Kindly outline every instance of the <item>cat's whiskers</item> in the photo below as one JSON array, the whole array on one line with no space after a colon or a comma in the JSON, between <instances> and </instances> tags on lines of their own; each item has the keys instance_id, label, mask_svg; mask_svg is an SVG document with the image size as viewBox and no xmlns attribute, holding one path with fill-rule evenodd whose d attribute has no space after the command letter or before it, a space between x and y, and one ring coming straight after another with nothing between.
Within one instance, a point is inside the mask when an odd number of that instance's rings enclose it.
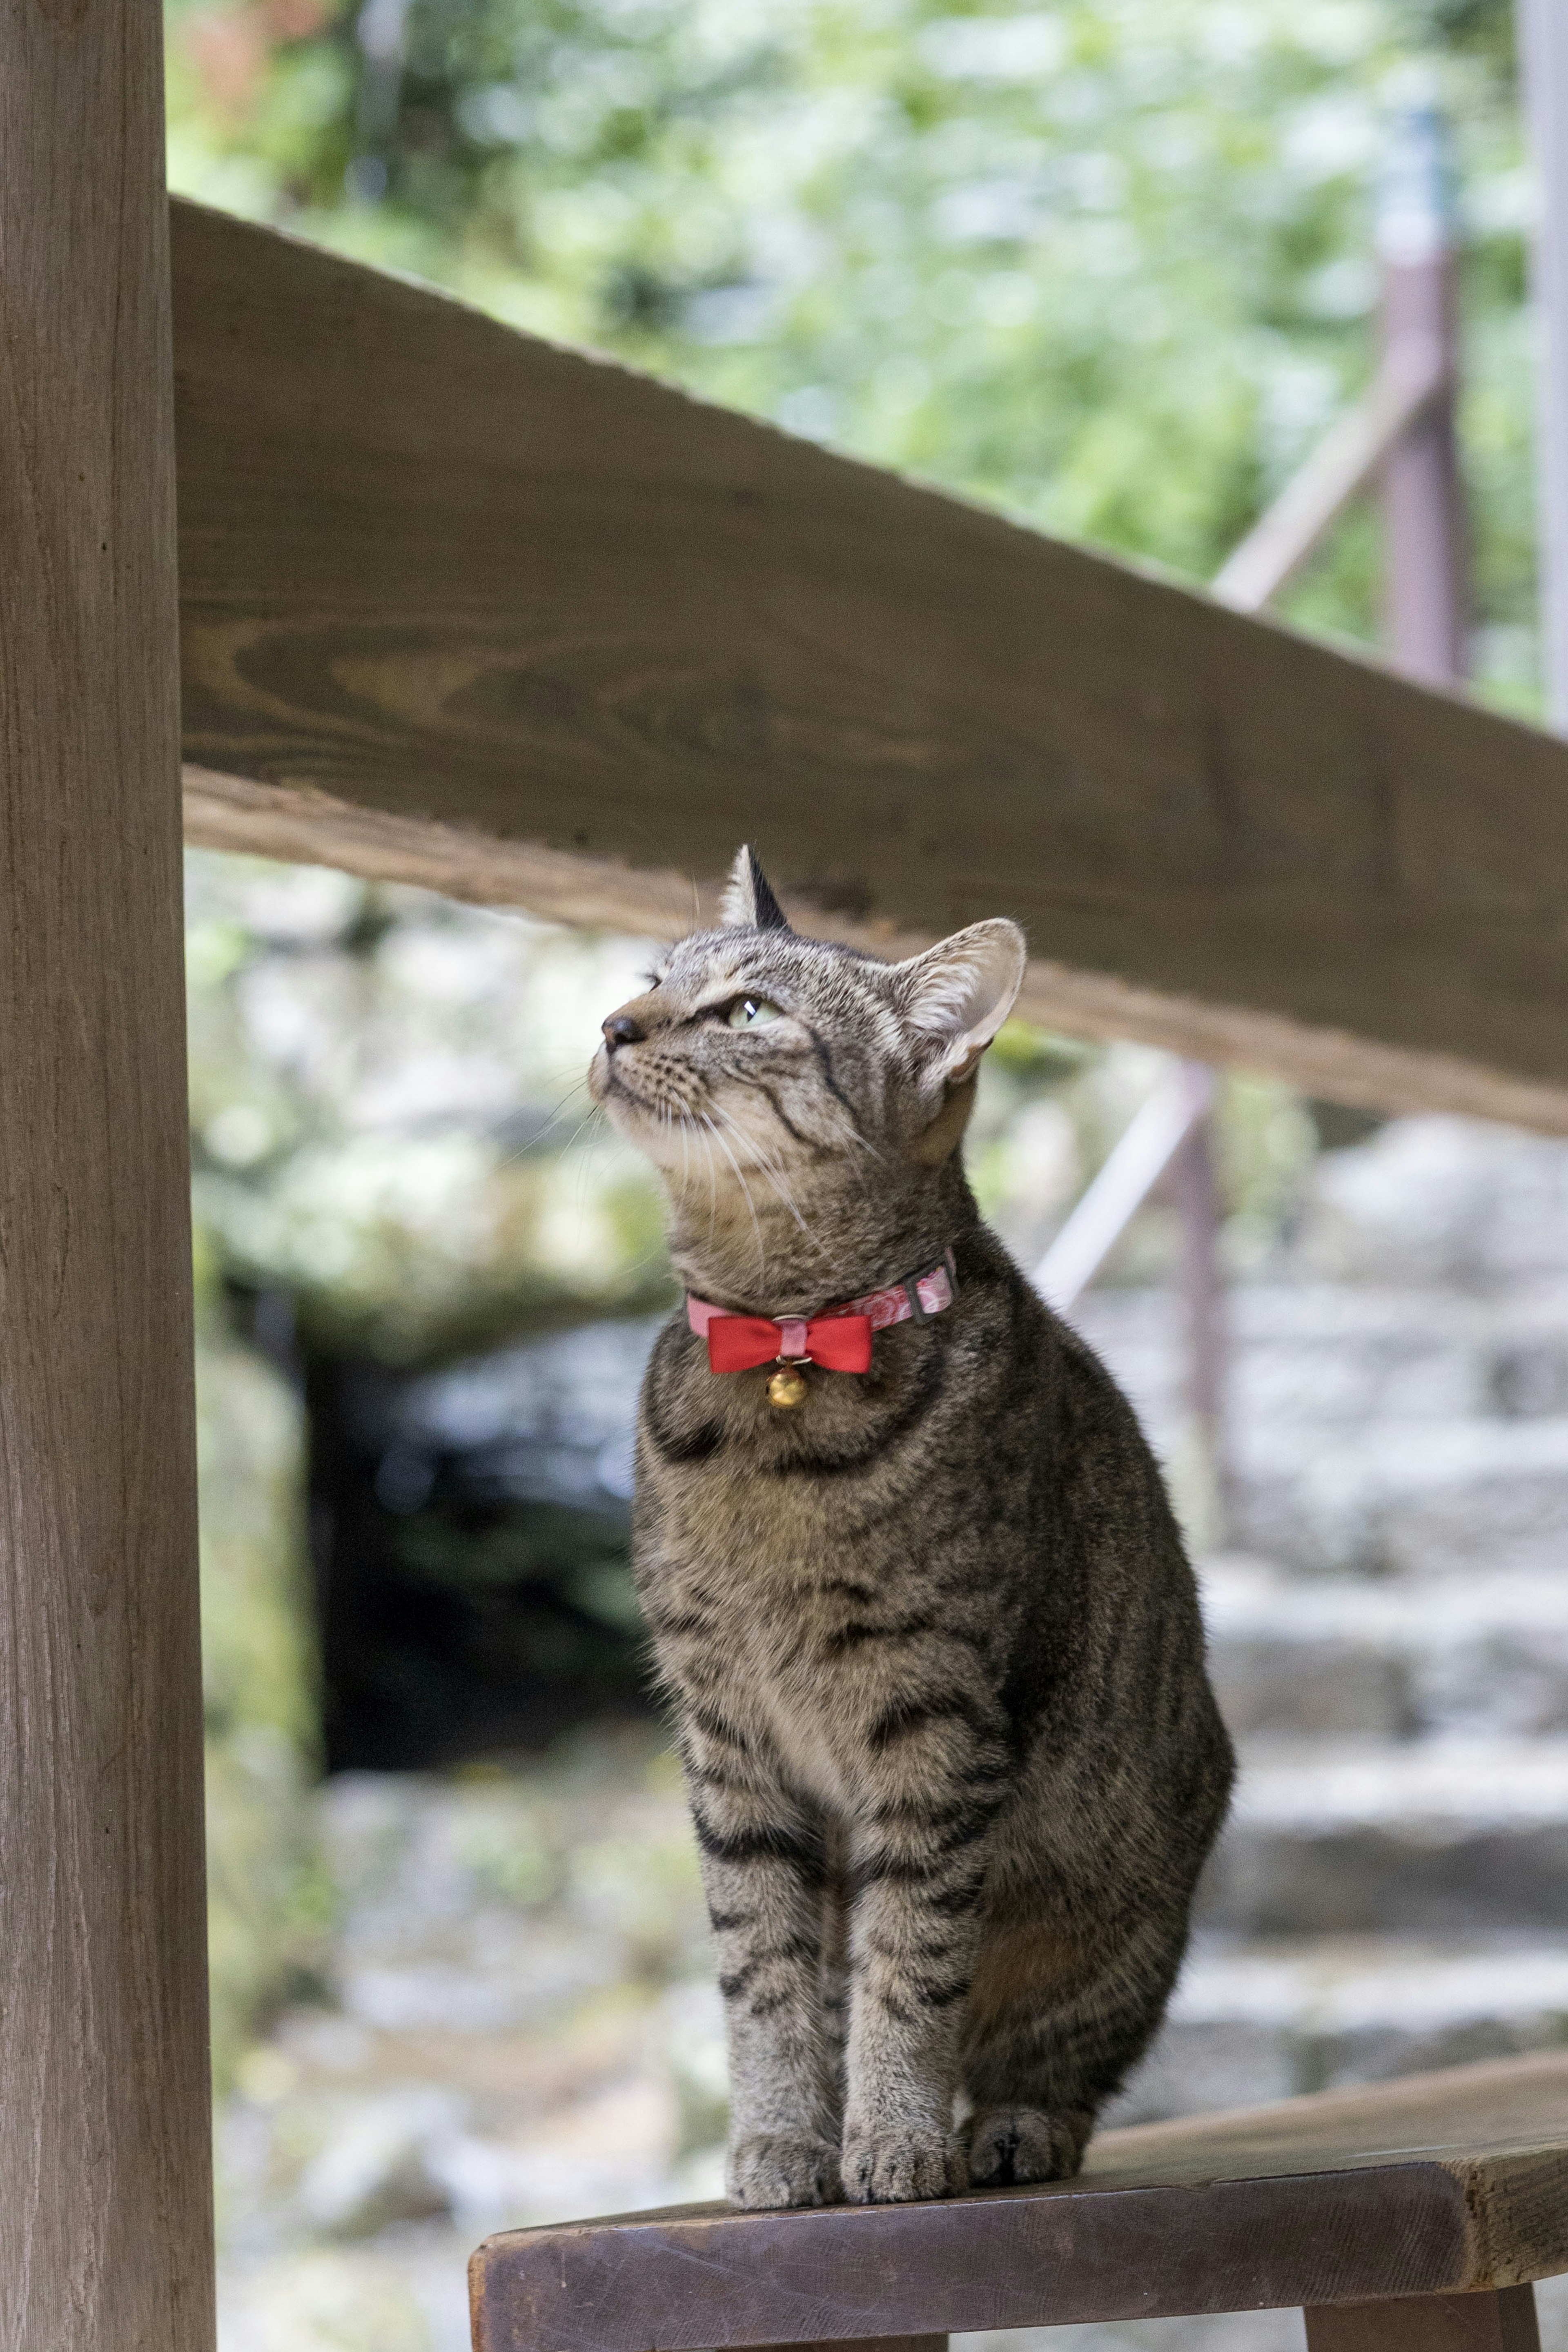
<instances>
[{"instance_id":1,"label":"cat's whiskers","mask_svg":"<svg viewBox=\"0 0 1568 2352\"><path fill-rule=\"evenodd\" d=\"M667 1115L682 1141L682 1170L679 1173L679 1196L685 1205L691 1198L691 1140L694 1135L703 1148L703 1167L708 1170L708 1240L714 1241L720 1221L720 1188L710 1140L698 1130L700 1113L692 1103L673 1100ZM675 1169L669 1168L665 1181L675 1186Z\"/></svg>"},{"instance_id":2,"label":"cat's whiskers","mask_svg":"<svg viewBox=\"0 0 1568 2352\"><path fill-rule=\"evenodd\" d=\"M716 1241L718 1222L718 1198L715 1165L710 1143L706 1136L699 1134L696 1123L697 1115L686 1105L679 1108L683 1143L683 1170L687 1139L693 1135L702 1143L710 1192L709 1241L710 1244ZM684 1207L689 1188L683 1172L682 1203Z\"/></svg>"},{"instance_id":3,"label":"cat's whiskers","mask_svg":"<svg viewBox=\"0 0 1568 2352\"><path fill-rule=\"evenodd\" d=\"M541 1147L572 1108L574 1096L588 1092L587 1076L579 1076L567 1088L563 1097L537 1134L503 1154L498 1163L498 1172L507 1170ZM560 1146L569 1150L595 1118L603 1117L603 1107L590 1099L588 1106Z\"/></svg>"},{"instance_id":4,"label":"cat's whiskers","mask_svg":"<svg viewBox=\"0 0 1568 2352\"><path fill-rule=\"evenodd\" d=\"M579 1120L561 1147L566 1170L573 1172L571 1193L573 1213L579 1219L586 1218L588 1184L592 1164L587 1150L576 1149L584 1134L596 1121L607 1123L602 1106L594 1103ZM518 1160L524 1155L521 1150L511 1158Z\"/></svg>"},{"instance_id":5,"label":"cat's whiskers","mask_svg":"<svg viewBox=\"0 0 1568 2352\"><path fill-rule=\"evenodd\" d=\"M741 1133L750 1148L755 1151L760 1164L767 1173L768 1163L762 1146L733 1119L730 1114L731 1125L737 1132ZM803 1234L815 1244L817 1239L802 1222L792 1196L787 1202L800 1225ZM852 1131L849 1139L861 1146L879 1160L883 1158L856 1131ZM849 1168L847 1171L853 1176L863 1195L866 1192L865 1179L859 1168ZM756 1081L745 1079L741 1074L735 1074L744 1084L756 1084ZM782 1171L783 1163L779 1160L777 1164ZM716 1102L715 1108L722 1108Z\"/></svg>"},{"instance_id":6,"label":"cat's whiskers","mask_svg":"<svg viewBox=\"0 0 1568 2352\"><path fill-rule=\"evenodd\" d=\"M879 1166L888 1166L888 1156L861 1133L842 1106L838 1106L838 1124L841 1134L847 1143L862 1150Z\"/></svg>"},{"instance_id":7,"label":"cat's whiskers","mask_svg":"<svg viewBox=\"0 0 1568 2352\"><path fill-rule=\"evenodd\" d=\"M766 1269L766 1253L754 1201L742 1171L722 1133L706 1112L698 1114L730 1161L745 1200L755 1238L758 1258L758 1278L760 1283L765 1282Z\"/></svg>"},{"instance_id":8,"label":"cat's whiskers","mask_svg":"<svg viewBox=\"0 0 1568 2352\"><path fill-rule=\"evenodd\" d=\"M767 1180L816 1258L831 1270L840 1263L835 1255L825 1250L818 1234L806 1223L788 1182L783 1161L767 1153L757 1139L750 1135L717 1100L712 1108L753 1155L759 1171Z\"/></svg>"}]
</instances>

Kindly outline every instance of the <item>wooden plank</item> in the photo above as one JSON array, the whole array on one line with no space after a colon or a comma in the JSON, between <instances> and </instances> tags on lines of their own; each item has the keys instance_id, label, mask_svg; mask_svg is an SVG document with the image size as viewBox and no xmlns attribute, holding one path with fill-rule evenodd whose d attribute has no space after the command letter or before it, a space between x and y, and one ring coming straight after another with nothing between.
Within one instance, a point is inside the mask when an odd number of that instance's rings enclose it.
<instances>
[{"instance_id":1,"label":"wooden plank","mask_svg":"<svg viewBox=\"0 0 1568 2352\"><path fill-rule=\"evenodd\" d=\"M1019 916L1046 965L1136 1008L1174 1004L1183 1049L1201 1054L1194 1015L1223 1036L1251 1019L1421 1060L1456 1075L1492 1072L1542 1096L1568 1089L1568 745L1260 621L713 407L609 363L518 335L438 296L184 204L174 208L185 756L205 769L577 857L711 880L749 835L791 890L827 918L926 938L998 910Z\"/></svg>"},{"instance_id":2,"label":"wooden plank","mask_svg":"<svg viewBox=\"0 0 1568 2352\"><path fill-rule=\"evenodd\" d=\"M762 2216L666 2217L609 2230L554 2231L551 2248L493 2239L474 2256L474 2352L680 2352L773 2342L795 2326L805 2340L858 2339L935 2322L954 2332L1229 2311L1330 2300L1346 2276L1363 2296L1415 2292L1460 2270L1464 2221L1461 2192L1437 2167L1413 2165L1309 2179L1287 2200L1271 2183L1245 2180L1198 2189L1151 2188L1135 2194L994 2192L952 2204L820 2209Z\"/></svg>"},{"instance_id":3,"label":"wooden plank","mask_svg":"<svg viewBox=\"0 0 1568 2352\"><path fill-rule=\"evenodd\" d=\"M1520 2285L1568 2266L1568 2057L1556 2055L1429 2075L1234 2115L1110 2132L1095 2141L1078 2181L921 2204L750 2214L713 2205L500 2234L479 2248L470 2269L477 2352L683 2352L689 2347L858 2338L936 2326L952 2332L1466 2293Z\"/></svg>"},{"instance_id":4,"label":"wooden plank","mask_svg":"<svg viewBox=\"0 0 1568 2352\"><path fill-rule=\"evenodd\" d=\"M564 853L434 820L395 815L348 803L312 788L269 785L187 764L184 770L184 835L192 845L340 867L372 879L417 885L470 902L523 908L545 919L673 938L698 921L716 919L722 881ZM1453 1111L1552 1133L1568 1133L1568 1087L1532 1083L1446 1055L1415 1052L1263 1013L1205 1003L1036 957L1027 966L1018 1012L1044 1026L1093 1040L1139 1039L1196 1060L1270 1072L1329 1099L1388 1112ZM855 919L787 887L780 893L795 927L808 935L848 940L887 956L914 953L936 934L896 929L888 919Z\"/></svg>"},{"instance_id":5,"label":"wooden plank","mask_svg":"<svg viewBox=\"0 0 1568 2352\"><path fill-rule=\"evenodd\" d=\"M1341 2167L1415 2153L1446 2161L1528 2145L1568 2145L1568 2052L1550 2052L1412 2074L1391 2081L1107 2132L1093 2139L1084 2178L1186 2180L1196 2173L1285 2174L1321 2163Z\"/></svg>"},{"instance_id":6,"label":"wooden plank","mask_svg":"<svg viewBox=\"0 0 1568 2352\"><path fill-rule=\"evenodd\" d=\"M1307 2309L1305 2316L1308 2352L1541 2352L1532 2286L1527 2285L1449 2296L1421 2296L1384 2302L1350 2304Z\"/></svg>"},{"instance_id":7,"label":"wooden plank","mask_svg":"<svg viewBox=\"0 0 1568 2352\"><path fill-rule=\"evenodd\" d=\"M189 1224L177 785L179 746L173 425L160 12L153 0L0 0L0 480L5 551L0 578L0 1885L4 1889L5 1990L0 2012L0 2343L28 2352L205 2352L214 2336Z\"/></svg>"}]
</instances>

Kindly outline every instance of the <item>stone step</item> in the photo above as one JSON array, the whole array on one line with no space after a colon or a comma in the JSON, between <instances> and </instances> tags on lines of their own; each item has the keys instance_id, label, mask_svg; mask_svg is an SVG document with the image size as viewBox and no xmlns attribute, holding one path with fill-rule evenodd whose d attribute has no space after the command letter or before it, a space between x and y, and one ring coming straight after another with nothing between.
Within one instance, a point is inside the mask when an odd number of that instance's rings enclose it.
<instances>
[{"instance_id":1,"label":"stone step","mask_svg":"<svg viewBox=\"0 0 1568 2352\"><path fill-rule=\"evenodd\" d=\"M1380 1425L1370 1434L1322 1443L1300 1431L1283 1430L1238 1457L1235 1532L1238 1545L1310 1575L1393 1577L1415 1580L1507 1571L1562 1574L1568 1566L1568 1417L1532 1420L1436 1421L1425 1425Z\"/></svg>"},{"instance_id":2,"label":"stone step","mask_svg":"<svg viewBox=\"0 0 1568 2352\"><path fill-rule=\"evenodd\" d=\"M1450 1735L1520 1737L1568 1732L1568 1576L1518 1570L1447 1578L1415 1591L1405 1581L1303 1580L1248 1556L1221 1555L1200 1564L1211 1671L1226 1719L1235 1736L1366 1736L1398 1740Z\"/></svg>"},{"instance_id":3,"label":"stone step","mask_svg":"<svg viewBox=\"0 0 1568 2352\"><path fill-rule=\"evenodd\" d=\"M1399 1938L1331 1938L1307 1944L1228 1946L1198 1940L1183 1973L1161 2036L1107 2119L1129 2122L1252 2104L1427 2069L1559 2045L1568 2034L1568 1938L1449 1945Z\"/></svg>"},{"instance_id":4,"label":"stone step","mask_svg":"<svg viewBox=\"0 0 1568 2352\"><path fill-rule=\"evenodd\" d=\"M1500 1126L1446 1116L1395 1119L1359 1148L1325 1152L1310 1171L1288 1255L1292 1270L1343 1280L1440 1286L1463 1291L1561 1285L1568 1272L1568 1152L1562 1139L1526 1135Z\"/></svg>"},{"instance_id":5,"label":"stone step","mask_svg":"<svg viewBox=\"0 0 1568 2352\"><path fill-rule=\"evenodd\" d=\"M1253 1281L1234 1284L1226 1293L1230 1418L1244 1444L1251 1433L1279 1426L1358 1433L1369 1420L1406 1423L1468 1418L1527 1418L1568 1414L1568 1289L1558 1283L1519 1294L1477 1297L1443 1289L1394 1289L1317 1282ZM1152 1421L1162 1421L1179 1412L1186 1349L1179 1301L1168 1287L1090 1291L1070 1316Z\"/></svg>"},{"instance_id":6,"label":"stone step","mask_svg":"<svg viewBox=\"0 0 1568 2352\"><path fill-rule=\"evenodd\" d=\"M1438 1292L1394 1294L1322 1285L1252 1284L1235 1288L1227 1304L1232 1337L1227 1384L1226 1453L1234 1486L1233 1541L1311 1574L1440 1574L1488 1566L1544 1569L1568 1562L1568 1299L1554 1287L1524 1300L1489 1301ZM1191 1426L1184 1397L1184 1349L1178 1307L1167 1292L1090 1293L1076 1317L1131 1397L1151 1439L1181 1486Z\"/></svg>"},{"instance_id":7,"label":"stone step","mask_svg":"<svg viewBox=\"0 0 1568 2352\"><path fill-rule=\"evenodd\" d=\"M1197 1912L1205 1926L1243 1936L1404 1934L1444 1937L1552 1927L1568 1918L1568 1738L1508 1739L1447 1738L1398 1746L1367 1740L1258 1741L1245 1749L1235 1811L1200 1886Z\"/></svg>"}]
</instances>

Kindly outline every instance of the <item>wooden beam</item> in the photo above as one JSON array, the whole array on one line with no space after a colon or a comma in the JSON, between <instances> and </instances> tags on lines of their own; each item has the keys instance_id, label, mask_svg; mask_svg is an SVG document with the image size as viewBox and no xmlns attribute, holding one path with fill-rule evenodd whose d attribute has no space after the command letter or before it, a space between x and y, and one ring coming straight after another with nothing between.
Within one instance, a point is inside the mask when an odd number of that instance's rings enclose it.
<instances>
[{"instance_id":1,"label":"wooden beam","mask_svg":"<svg viewBox=\"0 0 1568 2352\"><path fill-rule=\"evenodd\" d=\"M5 1991L0 2002L0 2344L27 2352L203 2352L214 2340L188 1174L179 887L177 606L161 12L153 0L0 0L0 488L5 549L0 579L0 1885L4 1889Z\"/></svg>"},{"instance_id":2,"label":"wooden beam","mask_svg":"<svg viewBox=\"0 0 1568 2352\"><path fill-rule=\"evenodd\" d=\"M1562 1128L1568 1074L1568 745L1183 590L691 399L615 364L522 337L432 293L210 213L174 207L185 757L206 771L592 864L711 881L750 836L794 898L830 926L924 939L999 910L1020 917L1062 1002L1202 1057L1261 1060L1352 1101L1437 1101Z\"/></svg>"},{"instance_id":3,"label":"wooden beam","mask_svg":"<svg viewBox=\"0 0 1568 2352\"><path fill-rule=\"evenodd\" d=\"M188 764L184 768L184 833L192 845L335 866L372 879L424 887L468 902L519 908L548 920L670 939L716 916L723 877L700 883L691 873L635 868L623 860L563 853L437 821L392 815L309 789L267 785ZM1369 1109L1406 1112L1447 1110L1568 1135L1568 1087L1531 1083L1453 1055L1415 1052L1245 1009L1211 1004L1037 958L1028 966L1018 1010L1045 1027L1092 1040L1139 1039L1195 1059L1275 1074L1318 1096ZM915 952L938 936L826 910L815 898L786 889L782 895L793 923L807 935L846 940L889 958Z\"/></svg>"}]
</instances>

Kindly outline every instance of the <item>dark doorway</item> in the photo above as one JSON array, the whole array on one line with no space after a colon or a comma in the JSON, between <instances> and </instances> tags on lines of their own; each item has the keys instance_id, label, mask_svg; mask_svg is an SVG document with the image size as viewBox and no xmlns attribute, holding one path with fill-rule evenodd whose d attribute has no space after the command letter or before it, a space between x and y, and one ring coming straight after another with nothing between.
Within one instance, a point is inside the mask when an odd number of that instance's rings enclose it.
<instances>
[{"instance_id":1,"label":"dark doorway","mask_svg":"<svg viewBox=\"0 0 1568 2352\"><path fill-rule=\"evenodd\" d=\"M310 1432L310 1537L321 1618L327 1770L426 1769L542 1747L574 1723L648 1711L645 1653L629 1568L631 1455L637 1391L658 1319L600 1324L520 1344L441 1370L401 1373L367 1360L321 1357L302 1369Z\"/></svg>"}]
</instances>

